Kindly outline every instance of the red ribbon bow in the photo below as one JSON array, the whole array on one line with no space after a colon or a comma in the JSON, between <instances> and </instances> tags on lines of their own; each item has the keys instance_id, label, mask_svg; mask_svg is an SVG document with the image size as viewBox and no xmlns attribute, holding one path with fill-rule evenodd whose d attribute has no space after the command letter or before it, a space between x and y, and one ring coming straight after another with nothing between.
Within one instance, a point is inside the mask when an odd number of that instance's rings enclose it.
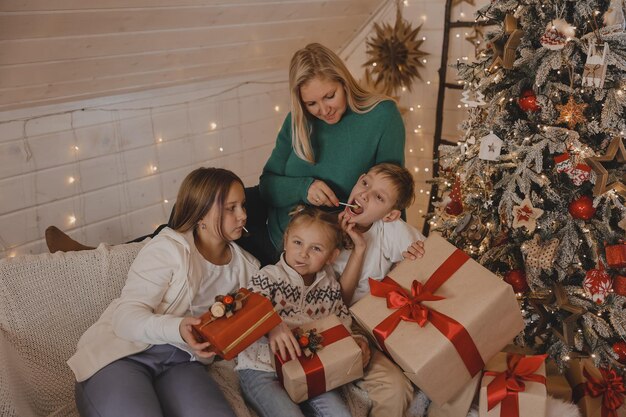
<instances>
[{"instance_id":1,"label":"red ribbon bow","mask_svg":"<svg viewBox=\"0 0 626 417\"><path fill-rule=\"evenodd\" d=\"M439 267L424 284L414 280L411 286L411 294L400 285L388 276L381 281L369 279L370 291L373 296L386 298L388 309L397 309L373 329L373 333L381 348L387 351L384 343L402 320L414 322L423 327L428 323L432 324L451 342L459 354L471 376L475 375L484 367L484 363L476 345L466 329L456 320L422 304L425 301L437 301L445 298L433 294L457 271L458 271L469 258L463 251L456 249Z\"/></svg>"},{"instance_id":2,"label":"red ribbon bow","mask_svg":"<svg viewBox=\"0 0 626 417\"><path fill-rule=\"evenodd\" d=\"M409 321L418 323L420 327L424 327L428 321L428 308L422 304L422 301L436 301L444 299L444 297L433 295L432 291L426 290L424 285L416 280L412 282L410 294L403 288L396 283L385 280L379 282L370 278L370 284L371 294L378 297L386 297L387 304L387 308L399 310L393 314L395 323L393 326L394 329L401 320Z\"/></svg>"},{"instance_id":3,"label":"red ribbon bow","mask_svg":"<svg viewBox=\"0 0 626 417\"><path fill-rule=\"evenodd\" d=\"M624 394L626 391L622 377L618 375L614 369L599 369L603 379L599 379L595 378L588 372L586 368L583 368L583 374L587 381L585 387L585 393L593 397L603 396L602 401L602 417L617 417L617 411L624 403Z\"/></svg>"},{"instance_id":4,"label":"red ribbon bow","mask_svg":"<svg viewBox=\"0 0 626 417\"><path fill-rule=\"evenodd\" d=\"M502 403L500 416L519 417L519 410L518 393L526 390L524 381L538 382L543 384L547 383L544 375L535 374L548 355L526 356L509 353L507 356L507 368L504 372L487 371L483 374L486 376L493 376L496 378L487 385L488 411L492 410L496 405Z\"/></svg>"}]
</instances>

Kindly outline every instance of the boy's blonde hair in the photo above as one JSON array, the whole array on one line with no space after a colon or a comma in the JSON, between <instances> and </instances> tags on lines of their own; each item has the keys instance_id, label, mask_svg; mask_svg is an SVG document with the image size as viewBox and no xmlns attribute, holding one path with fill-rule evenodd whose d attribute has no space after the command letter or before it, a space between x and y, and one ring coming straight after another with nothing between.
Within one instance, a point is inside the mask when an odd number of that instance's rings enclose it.
<instances>
[{"instance_id":1,"label":"boy's blonde hair","mask_svg":"<svg viewBox=\"0 0 626 417\"><path fill-rule=\"evenodd\" d=\"M303 224L319 224L325 228L331 240L333 247L333 249L342 247L343 239L343 232L338 221L337 213L331 213L321 210L315 206L303 205L297 205L291 213L290 211L291 218L284 234L284 239L293 227Z\"/></svg>"},{"instance_id":2,"label":"boy's blonde hair","mask_svg":"<svg viewBox=\"0 0 626 417\"><path fill-rule=\"evenodd\" d=\"M367 113L383 100L394 100L386 95L371 92L361 87L351 74L339 56L326 47L318 43L312 43L295 52L291 60L289 72L289 83L291 95L291 122L292 146L295 154L300 158L311 163L315 163L315 158L310 140L311 128L308 118L312 117L303 105L299 89L306 83L316 77L326 80L339 82L345 90L347 103L351 110L356 113Z\"/></svg>"},{"instance_id":3,"label":"boy's blonde hair","mask_svg":"<svg viewBox=\"0 0 626 417\"><path fill-rule=\"evenodd\" d=\"M228 170L220 168L198 168L187 175L180 186L174 209L170 227L179 232L183 233L196 227L199 221L206 215L213 205L217 203L218 211L215 227L219 237L225 238L221 227L222 211L223 206L232 185L237 182L244 188L242 180L235 174Z\"/></svg>"},{"instance_id":4,"label":"boy's blonde hair","mask_svg":"<svg viewBox=\"0 0 626 417\"><path fill-rule=\"evenodd\" d=\"M415 196L414 180L412 174L405 168L395 164L389 163L381 163L371 167L368 173L378 174L389 180L394 187L397 193L397 197L393 208L399 210L403 210L410 206L413 203Z\"/></svg>"}]
</instances>

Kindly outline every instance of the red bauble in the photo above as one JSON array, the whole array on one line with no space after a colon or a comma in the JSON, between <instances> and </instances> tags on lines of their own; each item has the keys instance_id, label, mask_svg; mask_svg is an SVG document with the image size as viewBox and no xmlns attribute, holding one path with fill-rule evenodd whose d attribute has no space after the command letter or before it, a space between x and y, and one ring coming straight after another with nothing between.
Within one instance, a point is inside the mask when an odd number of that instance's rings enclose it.
<instances>
[{"instance_id":1,"label":"red bauble","mask_svg":"<svg viewBox=\"0 0 626 417\"><path fill-rule=\"evenodd\" d=\"M614 268L626 268L626 243L622 242L614 245L610 245L605 247L605 253L608 266Z\"/></svg>"},{"instance_id":2,"label":"red bauble","mask_svg":"<svg viewBox=\"0 0 626 417\"><path fill-rule=\"evenodd\" d=\"M587 271L586 275L583 282L583 288L596 304L603 304L612 287L612 282L611 278L600 263L599 268Z\"/></svg>"},{"instance_id":3,"label":"red bauble","mask_svg":"<svg viewBox=\"0 0 626 417\"><path fill-rule=\"evenodd\" d=\"M526 278L525 271L517 269L516 270L512 270L505 273L504 278L505 282L512 286L514 292L519 293L523 293L529 290L529 287Z\"/></svg>"},{"instance_id":4,"label":"red bauble","mask_svg":"<svg viewBox=\"0 0 626 417\"><path fill-rule=\"evenodd\" d=\"M575 219L590 220L594 215L597 209L593 205L593 199L586 195L584 195L572 201L569 206L569 212Z\"/></svg>"},{"instance_id":5,"label":"red bauble","mask_svg":"<svg viewBox=\"0 0 626 417\"><path fill-rule=\"evenodd\" d=\"M615 293L622 296L626 296L626 276L618 275L614 277L613 282L613 289Z\"/></svg>"},{"instance_id":6,"label":"red bauble","mask_svg":"<svg viewBox=\"0 0 626 417\"><path fill-rule=\"evenodd\" d=\"M535 112L541 110L537 103L537 98L533 90L530 89L523 91L518 101L518 106L524 111L530 111Z\"/></svg>"},{"instance_id":7,"label":"red bauble","mask_svg":"<svg viewBox=\"0 0 626 417\"><path fill-rule=\"evenodd\" d=\"M300 336L300 337L298 340L300 347L304 347L303 348L309 345L309 339L308 337L303 335L304 336Z\"/></svg>"},{"instance_id":8,"label":"red bauble","mask_svg":"<svg viewBox=\"0 0 626 417\"><path fill-rule=\"evenodd\" d=\"M234 298L232 296L228 295L227 295L223 297L223 302L225 305L229 305L233 303L234 302Z\"/></svg>"},{"instance_id":9,"label":"red bauble","mask_svg":"<svg viewBox=\"0 0 626 417\"><path fill-rule=\"evenodd\" d=\"M626 342L622 341L618 341L613 344L612 348L614 352L618 355L618 362L623 363L621 364L626 364Z\"/></svg>"}]
</instances>

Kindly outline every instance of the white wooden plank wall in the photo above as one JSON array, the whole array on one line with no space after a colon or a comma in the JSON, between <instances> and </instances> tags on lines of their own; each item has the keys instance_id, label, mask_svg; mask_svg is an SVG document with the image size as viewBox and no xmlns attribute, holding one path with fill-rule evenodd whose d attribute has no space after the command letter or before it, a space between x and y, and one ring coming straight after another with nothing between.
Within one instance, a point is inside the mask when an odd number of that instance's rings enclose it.
<instances>
[{"instance_id":1,"label":"white wooden plank wall","mask_svg":"<svg viewBox=\"0 0 626 417\"><path fill-rule=\"evenodd\" d=\"M167 220L181 180L193 169L200 166L216 166L230 169L239 175L247 185L255 185L272 148L289 105L286 71L256 76L260 82L249 82L249 77L236 78L114 97L80 104L92 110L66 110L65 107L78 107L76 102L66 106L56 105L43 108L0 113L0 120L27 118L27 122L0 123L0 257L47 251L43 237L46 226L55 225L80 241L93 245L103 242L120 243L150 232Z\"/></svg>"}]
</instances>

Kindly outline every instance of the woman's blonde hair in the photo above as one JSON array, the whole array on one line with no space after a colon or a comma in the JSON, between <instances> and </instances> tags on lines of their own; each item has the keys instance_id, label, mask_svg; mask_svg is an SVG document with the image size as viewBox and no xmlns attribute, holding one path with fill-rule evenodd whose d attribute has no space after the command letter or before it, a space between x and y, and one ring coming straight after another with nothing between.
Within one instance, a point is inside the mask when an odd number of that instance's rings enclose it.
<instances>
[{"instance_id":1,"label":"woman's blonde hair","mask_svg":"<svg viewBox=\"0 0 626 417\"><path fill-rule=\"evenodd\" d=\"M243 183L239 177L229 170L218 168L198 168L187 175L180 186L170 225L172 229L182 233L195 228L201 220L216 203L218 208L218 215L216 220L215 229L220 237L224 238L221 226L222 208L232 185L237 183L244 187Z\"/></svg>"},{"instance_id":2,"label":"woman's blonde hair","mask_svg":"<svg viewBox=\"0 0 626 417\"><path fill-rule=\"evenodd\" d=\"M325 80L340 82L346 92L347 104L353 112L362 114L369 111L382 101L393 99L385 95L371 92L360 86L351 74L339 56L326 47L318 43L312 43L297 51L292 57L289 72L289 81L291 93L291 122L292 146L296 155L300 158L311 163L315 163L315 157L310 140L311 125L308 119L313 116L306 110L301 98L300 87L312 79L318 77Z\"/></svg>"},{"instance_id":3,"label":"woman's blonde hair","mask_svg":"<svg viewBox=\"0 0 626 417\"><path fill-rule=\"evenodd\" d=\"M325 228L331 240L333 247L333 249L342 247L343 239L343 232L339 224L337 214L323 211L314 206L302 205L297 205L291 213L290 211L291 218L283 236L286 238L290 230L294 227L304 223L307 224L318 224Z\"/></svg>"}]
</instances>

